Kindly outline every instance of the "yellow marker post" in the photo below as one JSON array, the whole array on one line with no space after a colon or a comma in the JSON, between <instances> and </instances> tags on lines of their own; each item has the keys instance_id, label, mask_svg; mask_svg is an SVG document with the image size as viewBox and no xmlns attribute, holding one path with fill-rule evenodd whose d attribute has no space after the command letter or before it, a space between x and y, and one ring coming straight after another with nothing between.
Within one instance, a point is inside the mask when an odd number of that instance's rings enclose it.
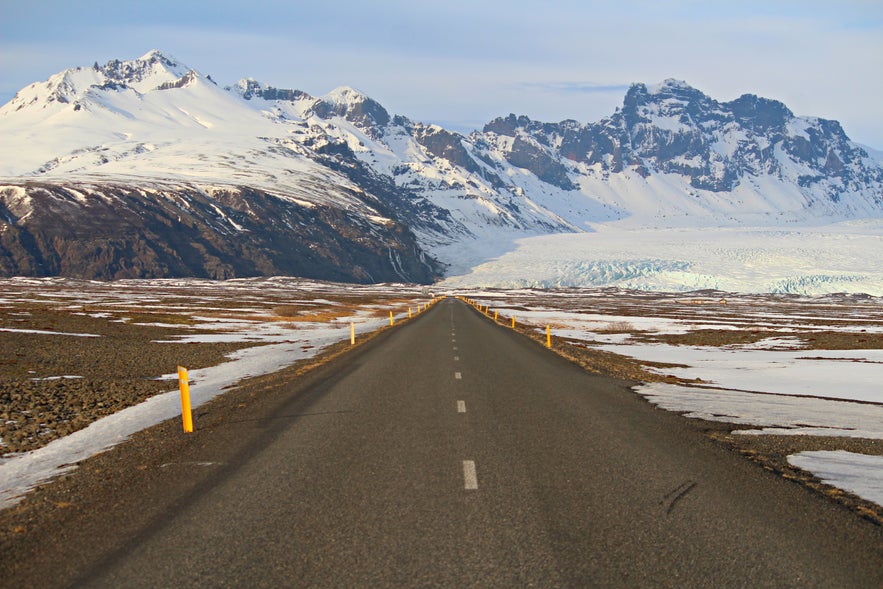
<instances>
[{"instance_id":1,"label":"yellow marker post","mask_svg":"<svg viewBox=\"0 0 883 589\"><path fill-rule=\"evenodd\" d=\"M181 398L183 428L185 433L193 433L193 428L192 413L190 400L188 370L184 367L178 365L178 375Z\"/></svg>"},{"instance_id":2,"label":"yellow marker post","mask_svg":"<svg viewBox=\"0 0 883 589\"><path fill-rule=\"evenodd\" d=\"M546 335L547 335L547 339L546 344L548 348L551 348L551 330L550 326L547 326Z\"/></svg>"},{"instance_id":3,"label":"yellow marker post","mask_svg":"<svg viewBox=\"0 0 883 589\"><path fill-rule=\"evenodd\" d=\"M350 322L350 341L351 345L355 345L355 333L354 322Z\"/></svg>"},{"instance_id":4,"label":"yellow marker post","mask_svg":"<svg viewBox=\"0 0 883 589\"><path fill-rule=\"evenodd\" d=\"M408 317L409 319L412 318L412 310L409 306L408 311Z\"/></svg>"},{"instance_id":5,"label":"yellow marker post","mask_svg":"<svg viewBox=\"0 0 883 589\"><path fill-rule=\"evenodd\" d=\"M498 310L495 310L494 317L495 323L498 319Z\"/></svg>"},{"instance_id":6,"label":"yellow marker post","mask_svg":"<svg viewBox=\"0 0 883 589\"><path fill-rule=\"evenodd\" d=\"M514 315L513 315L511 319L511 327L514 329L516 325L516 319Z\"/></svg>"},{"instance_id":7,"label":"yellow marker post","mask_svg":"<svg viewBox=\"0 0 883 589\"><path fill-rule=\"evenodd\" d=\"M389 316L390 326L393 326L394 324L394 320L393 313L394 312L390 311Z\"/></svg>"}]
</instances>

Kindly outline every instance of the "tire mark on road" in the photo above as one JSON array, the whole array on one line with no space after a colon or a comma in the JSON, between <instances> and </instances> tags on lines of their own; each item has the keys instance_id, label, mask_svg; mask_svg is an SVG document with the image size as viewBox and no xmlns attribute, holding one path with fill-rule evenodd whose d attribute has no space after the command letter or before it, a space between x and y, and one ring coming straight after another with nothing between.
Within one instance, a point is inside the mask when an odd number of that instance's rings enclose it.
<instances>
[{"instance_id":1,"label":"tire mark on road","mask_svg":"<svg viewBox=\"0 0 883 589\"><path fill-rule=\"evenodd\" d=\"M660 505L667 505L666 510L666 515L670 515L679 501L682 499L696 487L698 483L694 481L688 481L683 483L665 495L663 497L660 501Z\"/></svg>"}]
</instances>

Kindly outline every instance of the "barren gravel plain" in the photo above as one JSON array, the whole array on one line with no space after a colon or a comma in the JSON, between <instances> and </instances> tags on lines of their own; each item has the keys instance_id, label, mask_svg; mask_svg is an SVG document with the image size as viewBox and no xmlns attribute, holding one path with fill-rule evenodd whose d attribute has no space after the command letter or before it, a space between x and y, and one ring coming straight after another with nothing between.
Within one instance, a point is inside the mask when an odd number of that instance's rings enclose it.
<instances>
[{"instance_id":1,"label":"barren gravel plain","mask_svg":"<svg viewBox=\"0 0 883 589\"><path fill-rule=\"evenodd\" d=\"M220 364L236 350L268 343L259 336L263 327L275 325L288 329L334 321L358 313L382 316L388 308L406 308L414 289L337 286L295 281L251 280L221 282L199 281L145 281L93 282L58 279L13 279L0 281L0 455L34 450L57 438L83 428L99 418L138 403L155 394L175 389L176 381L171 379L179 365L192 370Z\"/></svg>"},{"instance_id":2,"label":"barren gravel plain","mask_svg":"<svg viewBox=\"0 0 883 589\"><path fill-rule=\"evenodd\" d=\"M125 281L109 283L54 279L0 281L0 456L27 452L84 427L99 418L176 387L170 376L179 364L194 369L216 365L241 348L266 344L260 338L241 335L268 325L282 325L289 329L350 320L355 315L381 317L393 309L401 313L429 292L418 287L382 286L355 287L284 279L259 279L221 282L201 281ZM494 310L503 309L496 322L509 326L509 315L520 316L516 329L545 344L544 324L537 314L546 311L597 316L599 339L556 337L553 349L587 370L636 382L666 382L690 384L690 380L666 373L667 365L643 361L598 349L612 337L676 345L718 347L749 345L773 338L800 338L807 356L814 350L883 349L883 309L878 299L856 296L811 298L760 296L727 297L720 293L663 294L597 290L560 292L552 298L546 291L479 291L467 295L487 302L487 320L494 320ZM708 436L765 468L825 495L880 525L883 520L883 507L831 487L788 463L788 455L805 450L836 449L883 456L883 441L874 439L808 436L745 435L732 433L744 427L717 421L696 421ZM691 324L680 333L641 328L647 318ZM16 510L27 510L27 502Z\"/></svg>"}]
</instances>

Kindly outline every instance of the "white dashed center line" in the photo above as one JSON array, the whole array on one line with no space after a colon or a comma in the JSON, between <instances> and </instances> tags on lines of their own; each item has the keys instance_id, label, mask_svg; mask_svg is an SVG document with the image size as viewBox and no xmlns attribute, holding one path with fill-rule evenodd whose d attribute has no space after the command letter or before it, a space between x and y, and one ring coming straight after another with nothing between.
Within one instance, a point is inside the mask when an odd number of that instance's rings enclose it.
<instances>
[{"instance_id":1,"label":"white dashed center line","mask_svg":"<svg viewBox=\"0 0 883 589\"><path fill-rule=\"evenodd\" d=\"M467 490L476 490L478 487L476 469L474 461L470 460L463 460L464 488Z\"/></svg>"},{"instance_id":2,"label":"white dashed center line","mask_svg":"<svg viewBox=\"0 0 883 589\"><path fill-rule=\"evenodd\" d=\"M454 361L458 361L460 360L459 356L454 356Z\"/></svg>"},{"instance_id":3,"label":"white dashed center line","mask_svg":"<svg viewBox=\"0 0 883 589\"><path fill-rule=\"evenodd\" d=\"M462 375L461 372L455 372L454 375L455 379L462 379Z\"/></svg>"},{"instance_id":4,"label":"white dashed center line","mask_svg":"<svg viewBox=\"0 0 883 589\"><path fill-rule=\"evenodd\" d=\"M457 400L457 412L460 413L465 413L466 411L466 406L465 401L461 400Z\"/></svg>"}]
</instances>

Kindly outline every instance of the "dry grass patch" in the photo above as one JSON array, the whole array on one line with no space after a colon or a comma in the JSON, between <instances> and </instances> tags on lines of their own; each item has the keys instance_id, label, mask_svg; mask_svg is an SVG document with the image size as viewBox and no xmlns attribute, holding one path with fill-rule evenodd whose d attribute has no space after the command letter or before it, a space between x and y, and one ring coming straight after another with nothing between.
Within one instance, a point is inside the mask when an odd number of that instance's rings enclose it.
<instances>
[{"instance_id":1,"label":"dry grass patch","mask_svg":"<svg viewBox=\"0 0 883 589\"><path fill-rule=\"evenodd\" d=\"M327 323L343 317L351 316L358 310L354 307L337 305L333 306L328 305L324 306L312 305L285 305L274 307L271 312L270 321L278 322L299 323L311 322L312 323Z\"/></svg>"},{"instance_id":2,"label":"dry grass patch","mask_svg":"<svg viewBox=\"0 0 883 589\"><path fill-rule=\"evenodd\" d=\"M819 350L841 350L864 349L872 349L876 350L883 349L883 334L878 333L856 332L849 333L839 332L822 331L802 334L801 337L808 343L808 347Z\"/></svg>"},{"instance_id":3,"label":"dry grass patch","mask_svg":"<svg viewBox=\"0 0 883 589\"><path fill-rule=\"evenodd\" d=\"M753 344L771 338L780 338L784 334L777 332L746 329L742 330L723 330L701 329L682 334L635 334L636 340L644 342L662 343L679 346L690 346L717 347L735 345ZM792 337L798 334L787 334Z\"/></svg>"},{"instance_id":4,"label":"dry grass patch","mask_svg":"<svg viewBox=\"0 0 883 589\"><path fill-rule=\"evenodd\" d=\"M647 334L635 333L636 341L665 343L671 345L716 347L753 344L769 339L794 338L794 349L838 350L875 349L883 349L883 334L828 331L805 331L801 332L787 331L775 331L751 328L736 330L717 330L709 329L695 330L685 334Z\"/></svg>"},{"instance_id":5,"label":"dry grass patch","mask_svg":"<svg viewBox=\"0 0 883 589\"><path fill-rule=\"evenodd\" d=\"M409 308L416 313L417 307L420 303L412 299L390 299L386 300L378 300L373 302L373 305L380 305L370 311L370 316L375 317L388 317L390 311L397 313L405 311Z\"/></svg>"},{"instance_id":6,"label":"dry grass patch","mask_svg":"<svg viewBox=\"0 0 883 589\"><path fill-rule=\"evenodd\" d=\"M613 321L608 323L605 327L595 330L600 333L628 333L632 334L636 333L634 326L630 323L626 321Z\"/></svg>"}]
</instances>

